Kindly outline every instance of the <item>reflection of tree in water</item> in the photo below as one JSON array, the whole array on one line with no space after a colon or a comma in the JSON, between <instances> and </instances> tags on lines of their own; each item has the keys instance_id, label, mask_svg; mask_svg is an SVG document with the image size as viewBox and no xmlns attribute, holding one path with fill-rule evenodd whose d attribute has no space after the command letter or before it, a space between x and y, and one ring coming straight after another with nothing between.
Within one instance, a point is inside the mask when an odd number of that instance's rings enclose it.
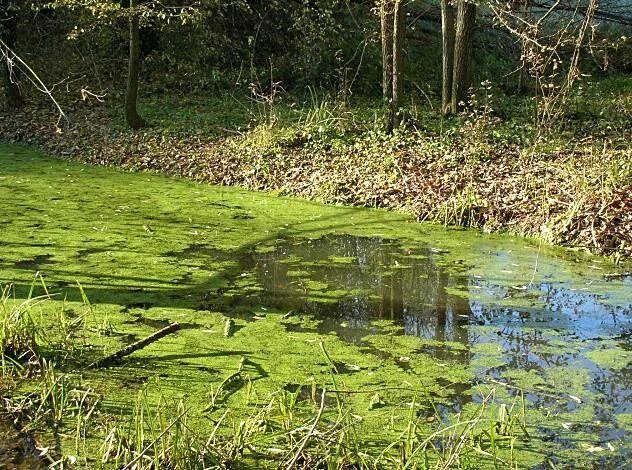
<instances>
[{"instance_id":1,"label":"reflection of tree in water","mask_svg":"<svg viewBox=\"0 0 632 470\"><path fill-rule=\"evenodd\" d=\"M467 282L465 275L451 276L437 264L432 251L426 247L405 249L392 242L376 238L360 238L349 236L328 236L316 240L281 243L271 252L255 256L254 267L263 291L258 300L274 307L312 314L320 320L319 332L326 333L336 330L340 337L348 341L360 343L375 320L386 319L401 325L405 334L443 341L456 341L468 345L467 325L470 312L468 298L449 294L448 288L462 291ZM441 385L450 391L452 406L443 410L447 413L457 411L472 399L468 384L451 382L447 378ZM425 351L442 360L455 360L466 361L469 357L469 348L454 350L437 344Z\"/></svg>"},{"instance_id":2,"label":"reflection of tree in water","mask_svg":"<svg viewBox=\"0 0 632 470\"><path fill-rule=\"evenodd\" d=\"M616 305L605 302L598 295L549 283L534 284L529 290L512 289L495 285L485 279L473 279L469 282L478 289L485 292L491 298L486 303L472 302L472 313L479 322L498 324L512 324L518 329L529 327L540 327L544 324L548 327L586 339L601 335L617 335L629 332L631 327L632 305ZM495 305L494 302L509 299L516 300L518 304L523 304L526 308L513 308Z\"/></svg>"},{"instance_id":3,"label":"reflection of tree in water","mask_svg":"<svg viewBox=\"0 0 632 470\"><path fill-rule=\"evenodd\" d=\"M319 332L327 333L334 331L348 341L358 342L372 330L372 322L383 318L401 325L405 334L437 340L438 344L449 341L462 342L466 347L458 351L440 345L425 347L424 351L440 359L469 361L471 343L498 343L503 349L504 365L490 369L485 373L499 378L508 370L533 370L545 376L548 369L557 366L590 367L580 351L561 346L560 342L585 341L595 336L612 337L626 333L629 328L630 305L619 307L605 304L597 296L550 283L537 284L526 290L502 287L483 279L470 277L464 272L449 272L438 263L438 257L427 247L405 248L391 241L374 238L344 236L327 236L314 240L283 240L269 253L254 254L242 268L254 272L262 292L255 295L256 301L276 308L312 314L320 320ZM629 398L621 389L629 390L629 385L616 374L594 371L591 389L599 394L604 408L620 408L622 401ZM460 384L455 387L455 406L469 395ZM472 331L467 325L473 322L499 327L492 330ZM489 299L483 302L468 298L468 291L484 292ZM526 307L505 307L501 302L507 300Z\"/></svg>"},{"instance_id":4,"label":"reflection of tree in water","mask_svg":"<svg viewBox=\"0 0 632 470\"><path fill-rule=\"evenodd\" d=\"M513 370L534 371L549 385L556 383L556 376L549 373L557 366L588 370L591 374L590 382L586 386L587 391L595 393L592 403L594 410L593 425L603 442L620 439L624 432L616 425L614 414L632 412L631 402L632 375L629 367L616 371L601 368L590 361L585 355L587 351L599 348L616 337L618 343L629 337L631 324L629 319L632 312L630 305L613 305L603 301L598 295L571 289L550 283L537 284L525 291L502 288L482 279L471 279L471 283L491 297L491 301L481 302L471 301L472 316L477 322L497 326L493 333L482 334L476 341L497 343L502 346L505 365L485 371L490 375L500 378L504 372ZM583 407L558 396L541 395L536 391L528 397L538 406L551 410L567 411L565 407ZM526 307L520 308L495 305L493 301L508 300ZM554 387L544 389L554 393L573 393L573 390L562 390Z\"/></svg>"},{"instance_id":5,"label":"reflection of tree in water","mask_svg":"<svg viewBox=\"0 0 632 470\"><path fill-rule=\"evenodd\" d=\"M328 236L315 240L281 243L271 252L256 256L254 269L264 290L262 301L275 307L312 313L322 317L346 322L350 328L368 328L372 320L387 319L403 324L405 334L443 341L459 341L467 344L467 324L470 313L468 298L448 294L447 287L458 289L468 284L464 275L450 276L436 262L432 252L428 247L403 248L392 242L376 238L362 238L350 236Z\"/></svg>"},{"instance_id":6,"label":"reflection of tree in water","mask_svg":"<svg viewBox=\"0 0 632 470\"><path fill-rule=\"evenodd\" d=\"M597 393L595 401L595 418L601 421L608 421L613 419L613 414L632 413L632 367L629 366L617 371L601 371L594 376L591 385L591 389Z\"/></svg>"}]
</instances>

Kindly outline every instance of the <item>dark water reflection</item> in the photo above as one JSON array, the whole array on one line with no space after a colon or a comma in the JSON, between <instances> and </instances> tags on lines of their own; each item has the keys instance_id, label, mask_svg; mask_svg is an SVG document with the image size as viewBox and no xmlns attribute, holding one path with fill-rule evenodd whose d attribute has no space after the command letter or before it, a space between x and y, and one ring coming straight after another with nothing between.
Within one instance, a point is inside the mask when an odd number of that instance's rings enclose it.
<instances>
[{"instance_id":1,"label":"dark water reflection","mask_svg":"<svg viewBox=\"0 0 632 470\"><path fill-rule=\"evenodd\" d=\"M340 329L370 329L371 322L380 319L390 320L402 326L405 334L443 341L459 341L467 343L467 331L464 327L473 318L467 295L467 279L465 267L458 267L450 274L435 262L435 253L429 248L403 248L392 242L379 239L344 236L330 236L298 243L289 241L278 244L272 252L254 255L254 270L264 291L262 299L271 306L316 314L328 326L339 325L334 329L344 334ZM463 295L454 295L451 291L461 291Z\"/></svg>"},{"instance_id":2,"label":"dark water reflection","mask_svg":"<svg viewBox=\"0 0 632 470\"><path fill-rule=\"evenodd\" d=\"M255 271L258 283L263 290L258 296L266 305L315 314L325 322L333 320L349 329L368 328L375 319L389 319L401 325L405 334L443 341L456 341L466 344L482 340L470 334L467 326L471 324L503 326L499 333L505 341L513 343L518 354L527 345L545 341L538 337L537 329L556 330L563 339L596 340L611 337L625 338L632 333L632 297L629 304L621 306L608 305L596 294L572 289L549 282L513 288L496 285L493 281L470 275L465 264L443 265L441 255L428 247L405 248L392 241L373 238L362 238L343 235L304 241L281 240L272 251L247 256L241 269ZM502 306L507 300L512 300L513 307Z\"/></svg>"}]
</instances>

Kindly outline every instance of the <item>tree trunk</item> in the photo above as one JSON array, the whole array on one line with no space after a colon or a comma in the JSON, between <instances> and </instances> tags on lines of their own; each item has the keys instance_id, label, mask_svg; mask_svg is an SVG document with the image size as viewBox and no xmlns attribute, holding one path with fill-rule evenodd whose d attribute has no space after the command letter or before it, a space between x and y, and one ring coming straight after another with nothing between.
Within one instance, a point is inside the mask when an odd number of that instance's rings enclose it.
<instances>
[{"instance_id":1,"label":"tree trunk","mask_svg":"<svg viewBox=\"0 0 632 470\"><path fill-rule=\"evenodd\" d=\"M518 78L517 89L518 93L522 95L524 94L526 95L528 91L528 82L529 76L527 68L527 61L526 56L527 52L526 48L528 44L524 38L520 43L520 68L518 74ZM528 2L525 2L522 13L524 18L530 18L530 14Z\"/></svg>"},{"instance_id":2,"label":"tree trunk","mask_svg":"<svg viewBox=\"0 0 632 470\"><path fill-rule=\"evenodd\" d=\"M452 86L451 107L453 112L457 112L465 105L467 98L467 92L471 84L471 70L473 43L473 36L476 14L476 5L467 0L459 0L458 5L455 38L454 61L454 66Z\"/></svg>"},{"instance_id":3,"label":"tree trunk","mask_svg":"<svg viewBox=\"0 0 632 470\"><path fill-rule=\"evenodd\" d=\"M130 0L130 18L129 22L130 28L130 42L129 55L128 78L125 98L126 120L129 126L135 130L145 126L147 124L138 113L137 108L137 100L139 76L141 63L140 48L139 19L136 11L134 11L137 4L137 0Z\"/></svg>"},{"instance_id":4,"label":"tree trunk","mask_svg":"<svg viewBox=\"0 0 632 470\"><path fill-rule=\"evenodd\" d=\"M0 37L5 44L10 50L5 51L6 58L2 66L2 71L5 81L5 95L8 106L14 108L20 107L23 103L23 97L19 85L19 70L13 66L12 59L12 51L14 51L17 41L17 12L2 7L2 14L3 18L0 18Z\"/></svg>"},{"instance_id":5,"label":"tree trunk","mask_svg":"<svg viewBox=\"0 0 632 470\"><path fill-rule=\"evenodd\" d=\"M518 72L517 87L517 91L519 95L527 95L529 90L528 81L529 77L526 66L522 63Z\"/></svg>"},{"instance_id":6,"label":"tree trunk","mask_svg":"<svg viewBox=\"0 0 632 470\"><path fill-rule=\"evenodd\" d=\"M448 115L453 113L452 106L452 85L454 61L455 33L455 14L453 5L450 2L450 0L441 0L442 43L443 51L442 78L442 114Z\"/></svg>"},{"instance_id":7,"label":"tree trunk","mask_svg":"<svg viewBox=\"0 0 632 470\"><path fill-rule=\"evenodd\" d=\"M400 124L401 118L400 106L403 87L403 47L406 27L405 16L404 0L396 0L394 5L393 24L393 51L392 90L391 109L390 113L391 117L391 127L387 129L389 132Z\"/></svg>"},{"instance_id":8,"label":"tree trunk","mask_svg":"<svg viewBox=\"0 0 632 470\"><path fill-rule=\"evenodd\" d=\"M389 129L392 123L391 109L393 86L393 29L394 23L393 18L394 12L394 8L392 0L381 0L380 9L381 34L382 50L382 67L383 75L382 82L383 100L385 112L384 118L386 130L390 132Z\"/></svg>"}]
</instances>

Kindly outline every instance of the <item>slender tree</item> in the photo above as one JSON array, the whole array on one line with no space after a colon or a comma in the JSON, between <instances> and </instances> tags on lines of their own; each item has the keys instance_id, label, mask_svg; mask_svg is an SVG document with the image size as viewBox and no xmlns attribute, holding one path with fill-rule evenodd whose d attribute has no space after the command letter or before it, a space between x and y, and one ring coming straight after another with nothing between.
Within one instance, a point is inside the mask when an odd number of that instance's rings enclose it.
<instances>
[{"instance_id":1,"label":"slender tree","mask_svg":"<svg viewBox=\"0 0 632 470\"><path fill-rule=\"evenodd\" d=\"M127 86L125 98L126 122L134 130L144 127L147 124L137 111L137 102L139 78L141 63L141 49L139 27L139 16L136 8L138 4L138 0L129 0L129 30L130 34L129 41L129 52L128 75Z\"/></svg>"},{"instance_id":2,"label":"slender tree","mask_svg":"<svg viewBox=\"0 0 632 470\"><path fill-rule=\"evenodd\" d=\"M467 97L467 92L471 84L472 74L472 70L473 34L476 16L476 4L469 0L458 0L457 16L455 36L454 59L452 83L451 104L451 112L458 112L466 101Z\"/></svg>"},{"instance_id":3,"label":"slender tree","mask_svg":"<svg viewBox=\"0 0 632 470\"><path fill-rule=\"evenodd\" d=\"M396 0L394 5L393 24L393 48L392 81L391 118L391 122L388 130L389 132L400 124L401 118L400 106L403 88L403 48L405 33L405 19L404 0Z\"/></svg>"},{"instance_id":4,"label":"slender tree","mask_svg":"<svg viewBox=\"0 0 632 470\"><path fill-rule=\"evenodd\" d=\"M17 41L18 17L19 12L16 2L5 0L0 0L0 38L3 42L7 50L3 51L2 57L5 59L2 65L2 72L5 82L5 95L7 104L11 107L15 108L20 107L23 103L23 97L19 85L19 69L13 65L13 52L15 49Z\"/></svg>"},{"instance_id":5,"label":"slender tree","mask_svg":"<svg viewBox=\"0 0 632 470\"><path fill-rule=\"evenodd\" d=\"M452 84L454 60L455 28L455 12L451 0L441 0L442 41L443 56L442 67L442 114L447 115L453 113L452 106Z\"/></svg>"},{"instance_id":6,"label":"slender tree","mask_svg":"<svg viewBox=\"0 0 632 470\"><path fill-rule=\"evenodd\" d=\"M385 114L384 118L385 124L385 128L388 130L392 122L392 118L391 114L392 106L393 78L393 28L394 6L392 0L381 0L380 7L381 38L382 48L382 70L383 74L382 81L382 89Z\"/></svg>"},{"instance_id":7,"label":"slender tree","mask_svg":"<svg viewBox=\"0 0 632 470\"><path fill-rule=\"evenodd\" d=\"M399 113L403 86L403 55L405 32L405 15L404 0L381 0L380 7L382 50L382 60L383 76L382 85L385 110L385 130L390 133L399 124L401 117Z\"/></svg>"}]
</instances>

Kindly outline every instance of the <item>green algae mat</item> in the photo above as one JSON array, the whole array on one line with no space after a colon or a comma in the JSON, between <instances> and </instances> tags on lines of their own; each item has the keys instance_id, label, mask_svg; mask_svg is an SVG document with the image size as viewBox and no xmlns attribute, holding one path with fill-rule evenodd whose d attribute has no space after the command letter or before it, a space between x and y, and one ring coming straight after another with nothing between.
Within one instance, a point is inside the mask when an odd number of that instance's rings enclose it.
<instances>
[{"instance_id":1,"label":"green algae mat","mask_svg":"<svg viewBox=\"0 0 632 470\"><path fill-rule=\"evenodd\" d=\"M304 415L308 438L289 447L284 466L310 466L303 453L328 436L318 435L314 414L324 423L345 415L345 422L330 425L352 437L358 462L337 460L339 466L426 468L440 463L463 468L622 468L632 456L632 280L605 259L545 246L535 241L415 223L402 214L324 205L306 201L143 174L132 174L53 159L26 148L0 145L0 282L13 305L37 298L28 311L46 356L55 360L58 374L65 374L96 403L81 419L92 424L75 433L76 420L55 438L55 451L72 468L117 467L110 444L115 431L138 429L139 408L185 407L195 433L243 434L244 425L275 399L280 412L270 419L269 440L263 438L231 454L240 468L277 467L282 425L292 413ZM181 324L180 330L106 368L88 367L94 362L174 322ZM19 382L6 396L30 397L42 377ZM42 420L38 431L44 441L51 432Z\"/></svg>"}]
</instances>

